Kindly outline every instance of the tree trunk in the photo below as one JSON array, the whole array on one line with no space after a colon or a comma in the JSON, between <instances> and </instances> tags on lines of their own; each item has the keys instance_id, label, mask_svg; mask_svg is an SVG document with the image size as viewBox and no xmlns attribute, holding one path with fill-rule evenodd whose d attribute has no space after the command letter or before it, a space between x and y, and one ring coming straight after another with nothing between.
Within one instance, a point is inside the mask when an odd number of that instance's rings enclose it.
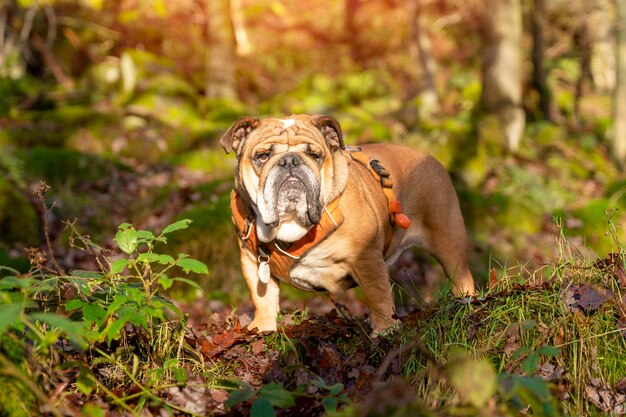
<instances>
[{"instance_id":1,"label":"tree trunk","mask_svg":"<svg viewBox=\"0 0 626 417\"><path fill-rule=\"evenodd\" d=\"M522 67L521 56L523 31L522 26L522 13L520 0L487 0L487 11L485 15L482 76L483 82L481 98L481 107L485 112L493 114L497 120L498 130L505 140L509 150L516 151L519 147L525 124L525 116L522 104Z\"/></svg>"},{"instance_id":2,"label":"tree trunk","mask_svg":"<svg viewBox=\"0 0 626 417\"><path fill-rule=\"evenodd\" d=\"M532 59L533 67L532 82L533 86L539 95L540 105L540 109L545 119L549 121L553 120L551 97L547 82L547 76L544 63L544 42L545 20L545 0L534 0L532 14L532 37L533 41L532 48Z\"/></svg>"},{"instance_id":3,"label":"tree trunk","mask_svg":"<svg viewBox=\"0 0 626 417\"><path fill-rule=\"evenodd\" d=\"M614 14L613 7L611 0L595 0L593 5L594 7L589 17L589 26L591 42L591 70L593 85L596 92L603 93L607 93L613 91L615 87L616 78L615 63L615 52L613 26L606 23L613 21Z\"/></svg>"},{"instance_id":4,"label":"tree trunk","mask_svg":"<svg viewBox=\"0 0 626 417\"><path fill-rule=\"evenodd\" d=\"M436 63L432 55L432 50L430 40L425 30L424 3L419 0L408 0L406 4L408 23L408 50L413 70L412 75L413 88L409 89L410 98L417 96L419 100L418 118L427 118L433 113L438 111L440 107L439 98L437 93L435 79L436 67Z\"/></svg>"},{"instance_id":5,"label":"tree trunk","mask_svg":"<svg viewBox=\"0 0 626 417\"><path fill-rule=\"evenodd\" d=\"M616 55L617 59L616 72L616 86L614 96L614 104L613 117L614 121L613 134L613 152L615 157L621 164L626 165L626 0L615 0L617 8L618 22Z\"/></svg>"},{"instance_id":6,"label":"tree trunk","mask_svg":"<svg viewBox=\"0 0 626 417\"><path fill-rule=\"evenodd\" d=\"M591 9L594 5L584 4L580 11L581 14L579 19L580 23L576 31L574 38L575 44L579 52L580 63L578 76L576 81L574 107L574 117L576 125L580 128L582 121L580 111L580 103L587 89L586 85L592 81L591 64L592 50L590 28L588 22L588 16L592 13Z\"/></svg>"},{"instance_id":7,"label":"tree trunk","mask_svg":"<svg viewBox=\"0 0 626 417\"><path fill-rule=\"evenodd\" d=\"M252 49L247 33L244 21L244 15L241 0L231 0L230 3L232 20L236 45L236 51L239 56L246 56L251 53Z\"/></svg>"},{"instance_id":8,"label":"tree trunk","mask_svg":"<svg viewBox=\"0 0 626 417\"><path fill-rule=\"evenodd\" d=\"M230 16L230 0L206 0L207 26L207 37L208 41L205 65L206 80L205 89L205 97L212 99L236 99L235 64L234 66L235 52L235 41Z\"/></svg>"}]
</instances>

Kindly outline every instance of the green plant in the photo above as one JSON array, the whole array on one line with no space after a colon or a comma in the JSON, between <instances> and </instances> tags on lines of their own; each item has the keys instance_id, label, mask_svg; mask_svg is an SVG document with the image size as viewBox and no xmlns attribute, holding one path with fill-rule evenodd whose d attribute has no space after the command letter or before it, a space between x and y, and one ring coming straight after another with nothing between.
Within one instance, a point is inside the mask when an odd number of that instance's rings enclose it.
<instances>
[{"instance_id":1,"label":"green plant","mask_svg":"<svg viewBox=\"0 0 626 417\"><path fill-rule=\"evenodd\" d=\"M74 270L66 274L53 257L42 250L33 248L27 250L32 269L25 275L5 266L0 269L0 307L0 360L13 371L4 373L31 391L38 386L20 377L19 367L29 366L53 380L59 372L74 371L76 391L88 396L96 389L121 407L134 413L148 402L161 402L173 409L185 410L167 403L153 392L171 383L184 385L189 377L183 365L194 359L185 354L184 336L186 318L174 304L161 294L176 282L181 282L200 288L195 282L177 275L184 273L206 274L209 270L205 264L181 253L176 257L155 252L155 243L167 243L167 235L187 228L192 221L185 219L168 225L157 235L145 230L137 230L127 223L120 225L114 241L123 254L119 259L111 260L115 253L94 244L89 237L79 234L72 222L65 222L71 233L70 245L93 256L99 271ZM111 390L112 385L138 387L139 393L121 399ZM39 402L45 402L47 397L38 391L33 391ZM25 350L21 346L26 339L32 341L32 349ZM85 353L89 359L86 364L82 358ZM134 408L128 405L128 401L136 402Z\"/></svg>"},{"instance_id":2,"label":"green plant","mask_svg":"<svg viewBox=\"0 0 626 417\"><path fill-rule=\"evenodd\" d=\"M248 384L242 381L232 381L235 385L236 389L233 390L225 404L231 408L248 401L251 405L250 412L251 417L263 417L276 416L276 412L275 408L287 409L296 405L296 399L301 397L320 401L323 407L326 412L333 412L337 410L337 406L342 403L347 404L351 402L343 391L345 386L340 383L329 385L322 379L318 377L307 384L299 385L295 390L291 391L285 388L282 383L269 383L264 385L256 391ZM316 394L308 394L307 389L309 385L315 387L317 392Z\"/></svg>"}]
</instances>

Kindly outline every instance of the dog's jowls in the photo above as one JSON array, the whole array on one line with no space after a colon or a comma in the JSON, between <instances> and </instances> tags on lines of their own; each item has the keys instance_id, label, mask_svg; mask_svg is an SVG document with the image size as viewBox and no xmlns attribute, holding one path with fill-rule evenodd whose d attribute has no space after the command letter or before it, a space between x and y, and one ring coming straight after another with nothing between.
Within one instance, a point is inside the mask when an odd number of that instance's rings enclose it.
<instances>
[{"instance_id":1,"label":"dog's jowls","mask_svg":"<svg viewBox=\"0 0 626 417\"><path fill-rule=\"evenodd\" d=\"M281 279L301 288L339 293L356 285L361 286L369 311L373 333L381 333L395 324L393 297L387 268L405 248L415 245L422 246L436 257L451 280L456 295L474 294L474 283L467 264L467 236L457 197L447 172L435 159L423 152L398 145L382 144L361 146L362 151L372 159L376 159L389 171L394 193L411 222L406 230L391 224L388 200L380 184L365 166L351 159L344 145L341 128L336 120L328 116L297 115L285 119L245 117L234 123L221 139L221 144L227 153L235 151L238 162L235 175L235 191L253 222L260 247L285 248L309 237L331 203L336 205L343 215L343 222L308 251L294 260L286 275L279 277L270 269L271 279L261 279L266 272L268 256L284 256L282 249L273 252L267 248L254 253L243 239L239 239L242 269L255 305L255 317L249 327L265 331L276 330L279 307L279 283ZM391 227L393 231L392 241L386 240Z\"/></svg>"}]
</instances>

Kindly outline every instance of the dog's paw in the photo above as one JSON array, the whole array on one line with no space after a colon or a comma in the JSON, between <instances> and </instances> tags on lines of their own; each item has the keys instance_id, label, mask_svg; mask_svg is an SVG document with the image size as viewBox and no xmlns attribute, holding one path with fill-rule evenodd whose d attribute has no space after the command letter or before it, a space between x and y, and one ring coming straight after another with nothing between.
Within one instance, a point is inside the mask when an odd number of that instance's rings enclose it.
<instances>
[{"instance_id":1,"label":"dog's paw","mask_svg":"<svg viewBox=\"0 0 626 417\"><path fill-rule=\"evenodd\" d=\"M373 339L383 336L389 336L395 333L400 328L401 322L398 320L385 320L382 324L382 326L380 322L378 325L372 325L372 331L369 336Z\"/></svg>"},{"instance_id":2,"label":"dog's paw","mask_svg":"<svg viewBox=\"0 0 626 417\"><path fill-rule=\"evenodd\" d=\"M259 319L255 318L247 327L248 330L252 331L256 330L257 333L274 332L277 330L277 324L276 320L267 320Z\"/></svg>"}]
</instances>

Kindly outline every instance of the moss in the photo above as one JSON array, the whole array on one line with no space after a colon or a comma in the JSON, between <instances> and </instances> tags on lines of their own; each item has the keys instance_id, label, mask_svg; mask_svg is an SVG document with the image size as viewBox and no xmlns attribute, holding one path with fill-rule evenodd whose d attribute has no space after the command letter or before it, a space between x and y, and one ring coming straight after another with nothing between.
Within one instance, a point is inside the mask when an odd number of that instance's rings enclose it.
<instances>
[{"instance_id":1,"label":"moss","mask_svg":"<svg viewBox=\"0 0 626 417\"><path fill-rule=\"evenodd\" d=\"M626 201L623 197L618 199L602 198L594 199L588 202L584 205L570 210L556 210L555 216L568 219L572 225L568 230L568 235L573 236L581 236L585 238L586 246L594 251L600 256L617 250L616 245L604 232L609 232L609 227L608 220L610 216L608 210L614 211L612 221L617 224L621 224L625 220L626 214Z\"/></svg>"},{"instance_id":2,"label":"moss","mask_svg":"<svg viewBox=\"0 0 626 417\"><path fill-rule=\"evenodd\" d=\"M25 195L15 189L4 179L0 177L0 235L5 243L19 243L26 245L34 246L39 244L39 223L38 214Z\"/></svg>"},{"instance_id":3,"label":"moss","mask_svg":"<svg viewBox=\"0 0 626 417\"><path fill-rule=\"evenodd\" d=\"M213 149L205 148L179 154L169 159L169 163L182 165L189 169L197 171L202 171L217 177L225 177L232 174L235 168L235 162L234 157L225 155L223 149Z\"/></svg>"},{"instance_id":4,"label":"moss","mask_svg":"<svg viewBox=\"0 0 626 417\"><path fill-rule=\"evenodd\" d=\"M16 257L0 247L0 266L2 266L14 269L19 272L24 273L28 271L30 267L30 264L28 260L25 256L20 256ZM11 272L4 270L0 270L0 277L4 276Z\"/></svg>"},{"instance_id":5,"label":"moss","mask_svg":"<svg viewBox=\"0 0 626 417\"><path fill-rule=\"evenodd\" d=\"M112 169L125 169L123 165L98 156L60 148L40 147L34 147L34 148L22 150L19 155L22 159L29 178L33 181L40 180L46 180L50 185L57 186L78 181L95 181L100 179L109 175Z\"/></svg>"},{"instance_id":6,"label":"moss","mask_svg":"<svg viewBox=\"0 0 626 417\"><path fill-rule=\"evenodd\" d=\"M585 314L579 311L572 311L562 300L562 291L572 283L582 283L589 286L611 287L618 282L608 283L603 273L579 259L562 259L550 269L536 272L537 282L526 282L518 275L508 276L505 271L500 272L497 286L479 297L482 301L477 304L464 304L443 300L433 310L421 317L416 327L421 329L421 339L428 351L444 364L455 350L469 351L475 358L487 358L498 372L523 374L522 359L546 346L556 347L560 353L554 357L539 354L539 366L548 363L564 369L564 378L557 383L567 385L570 395L564 402L571 415L583 415L596 414L597 410L580 395L590 378L600 378L610 384L615 384L624 377L623 358L626 353L626 341L617 329L617 310L610 301ZM420 353L414 353L407 362L403 371L414 383L426 402L438 400L444 387L441 382L434 384L428 377L429 368L425 359ZM411 327L403 330L398 337L414 338L415 329ZM527 349L527 353L519 352L520 358L516 359L513 354L521 348ZM552 278L550 285L542 284L548 277Z\"/></svg>"},{"instance_id":7,"label":"moss","mask_svg":"<svg viewBox=\"0 0 626 417\"><path fill-rule=\"evenodd\" d=\"M245 283L241 276L239 257L239 251L233 226L231 221L230 200L231 179L226 180L218 180L198 187L194 190L201 194L200 203L194 207L178 215L176 220L185 218L193 220L190 226L184 233L172 234L168 239L168 244L165 249L174 253L185 253L209 265L210 271L208 281L205 276L198 276L199 284L210 291L223 291L229 294L231 303L238 304L242 299L242 294L246 296Z\"/></svg>"}]
</instances>

